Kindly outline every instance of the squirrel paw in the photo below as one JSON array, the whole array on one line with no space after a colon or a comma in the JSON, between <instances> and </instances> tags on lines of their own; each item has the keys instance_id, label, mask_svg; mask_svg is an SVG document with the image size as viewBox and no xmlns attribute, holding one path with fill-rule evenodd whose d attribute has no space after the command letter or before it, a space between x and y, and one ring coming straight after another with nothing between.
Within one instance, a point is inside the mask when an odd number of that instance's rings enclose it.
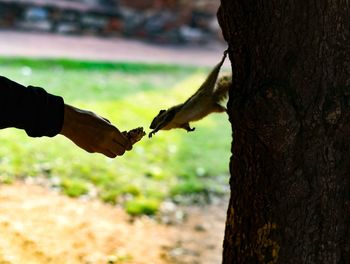
<instances>
[{"instance_id":1,"label":"squirrel paw","mask_svg":"<svg viewBox=\"0 0 350 264\"><path fill-rule=\"evenodd\" d=\"M151 137L158 131L151 131L148 136L149 138L153 138Z\"/></svg>"},{"instance_id":2,"label":"squirrel paw","mask_svg":"<svg viewBox=\"0 0 350 264\"><path fill-rule=\"evenodd\" d=\"M184 129L188 132L191 132L195 130L195 128L191 128L189 124L190 123L187 123L183 125L180 127Z\"/></svg>"}]
</instances>

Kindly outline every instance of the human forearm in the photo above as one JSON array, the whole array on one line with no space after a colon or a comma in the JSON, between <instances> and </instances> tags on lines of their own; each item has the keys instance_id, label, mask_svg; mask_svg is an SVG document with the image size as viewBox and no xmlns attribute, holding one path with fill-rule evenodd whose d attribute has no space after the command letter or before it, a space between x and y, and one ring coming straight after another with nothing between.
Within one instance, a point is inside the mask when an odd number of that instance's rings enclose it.
<instances>
[{"instance_id":1,"label":"human forearm","mask_svg":"<svg viewBox=\"0 0 350 264\"><path fill-rule=\"evenodd\" d=\"M68 105L64 105L63 98L49 94L44 89L30 86L27 88L0 75L0 129L3 128L13 127L25 130L29 136L34 137L47 136L52 137L60 133L72 141L81 148L89 152L98 152L112 158L124 154L125 151L131 149L132 145L129 139L107 120L91 112Z\"/></svg>"}]
</instances>

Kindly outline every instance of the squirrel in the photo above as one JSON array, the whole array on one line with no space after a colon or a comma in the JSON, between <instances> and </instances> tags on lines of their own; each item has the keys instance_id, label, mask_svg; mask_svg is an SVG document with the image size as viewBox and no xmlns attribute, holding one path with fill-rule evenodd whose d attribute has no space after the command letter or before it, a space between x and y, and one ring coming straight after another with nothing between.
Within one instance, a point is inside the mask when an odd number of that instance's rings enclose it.
<instances>
[{"instance_id":1,"label":"squirrel","mask_svg":"<svg viewBox=\"0 0 350 264\"><path fill-rule=\"evenodd\" d=\"M183 103L172 107L167 110L161 110L151 123L150 129L154 129L149 134L149 138L160 130L169 130L175 128L182 128L189 132L194 131L195 127L191 128L189 122L197 121L214 112L224 112L228 109L219 104L228 97L228 91L231 84L231 77L227 76L221 77L217 83L218 75L227 55L228 50L226 50L221 61L217 64L197 91L187 100Z\"/></svg>"}]
</instances>

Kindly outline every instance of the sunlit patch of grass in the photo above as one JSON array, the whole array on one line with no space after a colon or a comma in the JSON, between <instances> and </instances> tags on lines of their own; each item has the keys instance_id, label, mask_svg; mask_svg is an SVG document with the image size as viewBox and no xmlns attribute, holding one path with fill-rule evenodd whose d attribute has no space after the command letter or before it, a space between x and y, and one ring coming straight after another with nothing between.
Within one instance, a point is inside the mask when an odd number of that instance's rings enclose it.
<instances>
[{"instance_id":1,"label":"sunlit patch of grass","mask_svg":"<svg viewBox=\"0 0 350 264\"><path fill-rule=\"evenodd\" d=\"M168 72L172 73L178 71L188 70L192 71L197 69L197 67L191 66L159 64L120 62L94 61L85 60L63 59L36 59L20 57L15 58L13 57L0 57L0 64L6 67L19 67L17 68L27 67L40 70L44 69L53 69L59 71L67 70L90 71L119 71L119 72L136 74L141 73L157 73L161 72L164 73Z\"/></svg>"},{"instance_id":2,"label":"sunlit patch of grass","mask_svg":"<svg viewBox=\"0 0 350 264\"><path fill-rule=\"evenodd\" d=\"M100 199L105 202L108 203L115 205L117 202L117 198L118 198L120 194L120 190L117 188L113 188L115 189L108 189L100 193Z\"/></svg>"},{"instance_id":3,"label":"sunlit patch of grass","mask_svg":"<svg viewBox=\"0 0 350 264\"><path fill-rule=\"evenodd\" d=\"M217 187L208 181L228 174L231 137L231 130L225 114L214 114L192 125L196 127L196 132L188 133L183 130L161 131L151 139L146 137L134 146L133 150L113 160L107 158L99 154L89 154L76 147L68 140L62 136L34 139L29 137L22 131L7 129L0 131L0 175L6 175L10 178L32 176L57 177L61 179L61 189L70 196L79 196L88 192L87 185L92 184L97 188L99 197L105 202L116 203L119 197L129 193L135 198L128 205L129 211L136 212L149 210L142 209L147 200L160 202L164 198L177 194L196 193L208 188L213 190ZM64 97L67 103L93 111L107 118L122 131L142 126L149 132L149 124L160 109L164 109L183 102L196 91L204 79L208 70L167 66L164 68L158 67L123 64L123 67L112 64L104 65L100 70L95 66L77 62L45 61L41 64L40 60L8 61L0 66L1 74L24 84L44 87L47 91ZM22 67L30 67L31 71L26 70Z\"/></svg>"},{"instance_id":4,"label":"sunlit patch of grass","mask_svg":"<svg viewBox=\"0 0 350 264\"><path fill-rule=\"evenodd\" d=\"M86 182L78 179L63 179L61 186L63 193L71 197L78 197L88 193L89 190L87 185Z\"/></svg>"},{"instance_id":5,"label":"sunlit patch of grass","mask_svg":"<svg viewBox=\"0 0 350 264\"><path fill-rule=\"evenodd\" d=\"M205 191L206 190L205 186L201 181L195 180L189 180L180 183L172 188L171 190L171 194L174 195L184 195L196 193L200 193Z\"/></svg>"},{"instance_id":6,"label":"sunlit patch of grass","mask_svg":"<svg viewBox=\"0 0 350 264\"><path fill-rule=\"evenodd\" d=\"M127 202L125 206L126 210L130 215L135 215L133 216L146 214L147 215L152 215L156 213L158 211L160 204L159 200L152 198L140 197L138 197L134 199Z\"/></svg>"},{"instance_id":7,"label":"sunlit patch of grass","mask_svg":"<svg viewBox=\"0 0 350 264\"><path fill-rule=\"evenodd\" d=\"M13 179L14 181L13 177L12 177L8 175L4 174L0 176L0 184L9 184L13 183Z\"/></svg>"}]
</instances>

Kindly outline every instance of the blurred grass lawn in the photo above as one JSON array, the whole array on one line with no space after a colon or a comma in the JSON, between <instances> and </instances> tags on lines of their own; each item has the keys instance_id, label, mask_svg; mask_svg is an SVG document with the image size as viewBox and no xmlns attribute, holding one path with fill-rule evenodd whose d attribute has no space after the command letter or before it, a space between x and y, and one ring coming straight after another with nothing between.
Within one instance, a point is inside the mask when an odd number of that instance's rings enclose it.
<instances>
[{"instance_id":1,"label":"blurred grass lawn","mask_svg":"<svg viewBox=\"0 0 350 264\"><path fill-rule=\"evenodd\" d=\"M133 147L133 151L113 160L106 158L99 154L89 154L76 147L63 137L33 139L26 136L25 132L13 129L0 130L0 182L10 182L16 178L37 177L39 176L55 180L65 194L75 197L94 192L103 200L111 203L128 198L125 205L129 213L134 214L144 213L151 214L157 210L160 202L167 197L205 192L221 192L223 183L227 183L227 179L231 138L231 130L226 114L214 114L194 124L196 132L187 133L183 130L161 131L151 139L145 138ZM66 103L93 111L107 118L122 131L142 126L149 132L148 128L152 119L160 110L182 102L196 91L210 69L164 65L151 65L119 63L120 64L58 60L41 60L0 58L0 74L25 85L36 85L44 88L49 92L64 97Z\"/></svg>"}]
</instances>

